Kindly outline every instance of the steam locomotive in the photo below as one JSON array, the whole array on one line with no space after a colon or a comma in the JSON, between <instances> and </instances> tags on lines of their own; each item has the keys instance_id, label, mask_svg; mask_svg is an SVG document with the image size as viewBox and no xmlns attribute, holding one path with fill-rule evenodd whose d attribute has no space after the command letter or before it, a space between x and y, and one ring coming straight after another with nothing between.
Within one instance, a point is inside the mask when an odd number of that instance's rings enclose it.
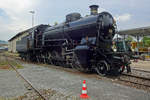
<instances>
[{"instance_id":1,"label":"steam locomotive","mask_svg":"<svg viewBox=\"0 0 150 100\"><path fill-rule=\"evenodd\" d=\"M119 73L123 72L125 66L130 66L130 60L128 56L124 53L114 52L112 49L112 41L114 36L116 32L116 24L111 14L107 12L98 13L97 8L98 10L98 5L92 5L91 7L90 5L91 11L91 15L84 17L80 17L82 16L78 13L72 13L67 15L66 17L66 21L63 23L54 26L44 25L40 25L32 28L28 30L28 35L24 37L16 43L16 48L22 59L33 61L42 62L67 67L71 67L85 72L94 71L101 75L106 75L110 73Z\"/></svg>"}]
</instances>

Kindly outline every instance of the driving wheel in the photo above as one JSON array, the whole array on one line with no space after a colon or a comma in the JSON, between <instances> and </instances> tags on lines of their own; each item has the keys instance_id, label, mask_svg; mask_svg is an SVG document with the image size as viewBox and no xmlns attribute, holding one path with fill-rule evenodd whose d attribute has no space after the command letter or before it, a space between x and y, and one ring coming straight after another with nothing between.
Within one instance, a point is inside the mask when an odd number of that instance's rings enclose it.
<instances>
[{"instance_id":1,"label":"driving wheel","mask_svg":"<svg viewBox=\"0 0 150 100\"><path fill-rule=\"evenodd\" d=\"M98 74L102 76L103 76L107 75L109 66L105 60L101 60L103 61L99 61L97 64L96 68L95 69Z\"/></svg>"}]
</instances>

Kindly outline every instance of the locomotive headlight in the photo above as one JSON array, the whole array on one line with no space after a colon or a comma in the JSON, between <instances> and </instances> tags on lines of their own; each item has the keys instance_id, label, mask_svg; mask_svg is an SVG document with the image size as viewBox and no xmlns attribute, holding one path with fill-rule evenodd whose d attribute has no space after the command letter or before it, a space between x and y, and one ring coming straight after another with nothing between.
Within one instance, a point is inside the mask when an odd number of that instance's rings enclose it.
<instances>
[{"instance_id":1,"label":"locomotive headlight","mask_svg":"<svg viewBox=\"0 0 150 100\"><path fill-rule=\"evenodd\" d=\"M112 35L113 31L112 29L111 29L109 29L109 33L111 33Z\"/></svg>"}]
</instances>

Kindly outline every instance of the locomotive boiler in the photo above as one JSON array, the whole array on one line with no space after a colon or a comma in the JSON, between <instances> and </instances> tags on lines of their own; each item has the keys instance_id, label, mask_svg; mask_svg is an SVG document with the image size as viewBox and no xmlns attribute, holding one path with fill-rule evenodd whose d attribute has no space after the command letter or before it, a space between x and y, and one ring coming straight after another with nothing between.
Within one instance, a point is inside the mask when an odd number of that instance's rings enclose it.
<instances>
[{"instance_id":1,"label":"locomotive boiler","mask_svg":"<svg viewBox=\"0 0 150 100\"><path fill-rule=\"evenodd\" d=\"M86 72L95 70L98 74L102 75L106 75L110 73L119 73L123 72L125 66L129 66L130 64L129 58L125 53L121 53L115 52L112 49L112 40L116 32L116 24L111 14L107 12L103 12L99 13L97 12L98 6L96 5L92 5L91 7L90 5L91 11L91 15L84 17L80 17L82 16L78 13L72 13L67 15L66 17L66 21L65 22L51 27L46 25L39 26L31 29L32 32L26 37L25 38L26 41L22 44L21 44L24 39L21 40L17 42L17 51L20 53L21 57L27 60L34 61L42 62L51 64L70 67ZM21 50L21 46L26 46L26 47L25 51Z\"/></svg>"}]
</instances>

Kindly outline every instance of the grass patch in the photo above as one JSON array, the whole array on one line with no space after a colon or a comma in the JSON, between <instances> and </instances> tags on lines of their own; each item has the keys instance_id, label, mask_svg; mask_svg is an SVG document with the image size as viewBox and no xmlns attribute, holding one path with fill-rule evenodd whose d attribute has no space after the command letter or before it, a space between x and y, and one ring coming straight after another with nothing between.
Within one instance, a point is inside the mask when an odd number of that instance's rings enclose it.
<instances>
[{"instance_id":1,"label":"grass patch","mask_svg":"<svg viewBox=\"0 0 150 100\"><path fill-rule=\"evenodd\" d=\"M10 61L0 61L0 69L11 69L10 65L9 64L13 65L14 66L18 69L20 69L24 68L22 65L17 63L13 61L9 62Z\"/></svg>"},{"instance_id":2,"label":"grass patch","mask_svg":"<svg viewBox=\"0 0 150 100\"><path fill-rule=\"evenodd\" d=\"M11 68L9 64L13 65L14 66L18 69L20 69L25 68L20 64L19 64L12 60L7 60L9 61L4 60L4 58L2 57L3 59L0 59L0 69L11 69ZM19 57L19 54L17 53L11 53L7 51L3 53L0 55L0 56L15 57ZM10 68L8 68L9 66Z\"/></svg>"},{"instance_id":3,"label":"grass patch","mask_svg":"<svg viewBox=\"0 0 150 100\"><path fill-rule=\"evenodd\" d=\"M2 66L9 65L7 61L0 61L0 66Z\"/></svg>"},{"instance_id":4,"label":"grass patch","mask_svg":"<svg viewBox=\"0 0 150 100\"><path fill-rule=\"evenodd\" d=\"M19 57L19 54L17 53L12 53L7 51L3 53L5 54L3 55L15 57Z\"/></svg>"},{"instance_id":5,"label":"grass patch","mask_svg":"<svg viewBox=\"0 0 150 100\"><path fill-rule=\"evenodd\" d=\"M9 65L8 61L0 61L0 69L11 69Z\"/></svg>"},{"instance_id":6,"label":"grass patch","mask_svg":"<svg viewBox=\"0 0 150 100\"><path fill-rule=\"evenodd\" d=\"M18 69L20 69L24 68L22 65L15 62L9 62Z\"/></svg>"},{"instance_id":7,"label":"grass patch","mask_svg":"<svg viewBox=\"0 0 150 100\"><path fill-rule=\"evenodd\" d=\"M3 97L0 97L0 100L7 100Z\"/></svg>"},{"instance_id":8,"label":"grass patch","mask_svg":"<svg viewBox=\"0 0 150 100\"><path fill-rule=\"evenodd\" d=\"M0 97L0 100L23 100L24 97L22 96L18 97L16 97L8 98Z\"/></svg>"},{"instance_id":9,"label":"grass patch","mask_svg":"<svg viewBox=\"0 0 150 100\"><path fill-rule=\"evenodd\" d=\"M19 100L15 98L8 98L0 97L0 100Z\"/></svg>"}]
</instances>

